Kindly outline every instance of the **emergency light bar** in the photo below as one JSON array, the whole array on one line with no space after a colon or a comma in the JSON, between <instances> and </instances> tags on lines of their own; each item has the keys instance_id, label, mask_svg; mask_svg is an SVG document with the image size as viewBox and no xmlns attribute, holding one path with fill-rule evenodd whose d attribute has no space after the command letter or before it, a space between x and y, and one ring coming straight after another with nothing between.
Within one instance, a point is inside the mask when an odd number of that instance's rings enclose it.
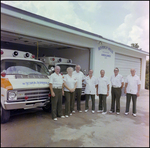
<instances>
[{"instance_id":1,"label":"emergency light bar","mask_svg":"<svg viewBox=\"0 0 150 148\"><path fill-rule=\"evenodd\" d=\"M29 58L29 57L34 59L35 57L36 56L31 54L31 53L19 51L15 51L9 50L5 51L5 48L3 51L1 48L1 55L5 57L23 57L21 58L25 57L23 58ZM25 53L25 54L24 55L24 53Z\"/></svg>"}]
</instances>

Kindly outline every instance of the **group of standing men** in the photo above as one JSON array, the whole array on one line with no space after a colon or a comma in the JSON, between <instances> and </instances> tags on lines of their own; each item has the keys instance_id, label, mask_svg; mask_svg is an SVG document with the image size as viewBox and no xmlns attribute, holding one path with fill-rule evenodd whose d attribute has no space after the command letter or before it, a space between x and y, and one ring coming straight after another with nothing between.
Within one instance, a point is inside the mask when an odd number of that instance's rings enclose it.
<instances>
[{"instance_id":1,"label":"group of standing men","mask_svg":"<svg viewBox=\"0 0 150 148\"><path fill-rule=\"evenodd\" d=\"M57 116L63 118L68 117L74 113L75 113L74 107L75 101L75 95L77 98L77 109L81 114L81 107L80 105L82 89L82 83L84 80L85 88L85 112L88 112L89 108L89 98L91 95L92 105L92 113L95 113L95 94L100 97L99 98L98 112L102 112L102 114L106 114L107 112L107 97L109 94L109 82L108 77L105 76L105 71L103 70L100 71L100 76L101 77L97 78L93 75L93 70L89 70L89 75L85 77L83 73L79 70L81 69L80 65L76 65L75 72L72 67L68 67L67 70L67 75L63 76L59 73L60 71L60 67L58 66L55 67L55 73L52 74L50 78L50 82L51 99L52 115L52 119L57 120ZM135 118L136 114L136 100L139 95L140 87L141 82L140 81L139 77L135 74L135 69L130 69L131 75L128 75L125 81L125 87L124 91L126 94L126 106L125 115L129 115L129 109L131 97L132 97L133 105L133 109L132 114ZM121 91L124 85L124 81L123 77L119 73L119 69L115 67L114 71L114 75L112 75L110 80L112 85L111 92L111 108L109 112L110 113L114 113L116 109L117 116L118 115L120 114L120 103ZM62 95L66 96L65 97L65 116L63 115L62 108ZM116 104L116 108L115 107L115 102Z\"/></svg>"}]
</instances>

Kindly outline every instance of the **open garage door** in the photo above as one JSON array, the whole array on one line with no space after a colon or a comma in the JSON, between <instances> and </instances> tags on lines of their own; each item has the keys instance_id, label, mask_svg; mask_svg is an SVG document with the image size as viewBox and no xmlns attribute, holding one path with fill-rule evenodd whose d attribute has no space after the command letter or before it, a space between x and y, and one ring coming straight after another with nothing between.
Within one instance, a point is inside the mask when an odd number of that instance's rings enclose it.
<instances>
[{"instance_id":1,"label":"open garage door","mask_svg":"<svg viewBox=\"0 0 150 148\"><path fill-rule=\"evenodd\" d=\"M118 67L119 69L119 73L123 76L124 80L130 73L130 69L133 68L136 70L136 74L140 77L141 77L141 60L142 59L133 57L120 54L116 53L115 56L115 67Z\"/></svg>"},{"instance_id":2,"label":"open garage door","mask_svg":"<svg viewBox=\"0 0 150 148\"><path fill-rule=\"evenodd\" d=\"M71 45L63 43L50 41L49 40L45 40L41 38L37 38L30 36L23 35L10 32L2 31L1 29L1 48L17 50L29 52L33 53L36 57L36 58L44 56L52 56L65 58L72 59L73 63L81 65L82 71L84 68L87 72L89 70L90 64L90 51L88 48L75 46L76 45Z\"/></svg>"}]
</instances>

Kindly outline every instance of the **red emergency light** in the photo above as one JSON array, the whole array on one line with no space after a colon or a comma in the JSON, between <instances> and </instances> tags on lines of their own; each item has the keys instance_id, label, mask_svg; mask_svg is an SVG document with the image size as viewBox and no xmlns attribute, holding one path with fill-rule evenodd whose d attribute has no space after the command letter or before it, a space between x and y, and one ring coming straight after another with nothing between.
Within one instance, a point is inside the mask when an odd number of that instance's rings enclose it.
<instances>
[{"instance_id":1,"label":"red emergency light","mask_svg":"<svg viewBox=\"0 0 150 148\"><path fill-rule=\"evenodd\" d=\"M6 75L5 71L4 73L3 71L1 74L2 77L5 77Z\"/></svg>"},{"instance_id":2,"label":"red emergency light","mask_svg":"<svg viewBox=\"0 0 150 148\"><path fill-rule=\"evenodd\" d=\"M1 55L4 53L2 49L1 51Z\"/></svg>"},{"instance_id":3,"label":"red emergency light","mask_svg":"<svg viewBox=\"0 0 150 148\"><path fill-rule=\"evenodd\" d=\"M32 55L32 58L35 58L35 55Z\"/></svg>"}]
</instances>

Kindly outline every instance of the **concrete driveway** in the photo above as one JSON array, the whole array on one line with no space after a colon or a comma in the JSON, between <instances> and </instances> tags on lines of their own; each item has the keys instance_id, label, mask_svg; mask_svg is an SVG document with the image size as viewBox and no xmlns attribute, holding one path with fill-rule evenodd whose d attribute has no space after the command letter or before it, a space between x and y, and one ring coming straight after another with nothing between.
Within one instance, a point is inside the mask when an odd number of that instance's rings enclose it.
<instances>
[{"instance_id":1,"label":"concrete driveway","mask_svg":"<svg viewBox=\"0 0 150 148\"><path fill-rule=\"evenodd\" d=\"M130 111L128 116L124 115L126 101L125 96L122 96L120 102L121 106L121 110L120 115L116 115L116 113L103 115L100 113L91 114L91 110L85 114L84 109L85 105L83 100L81 104L82 114L77 112L68 118L63 119L59 117L57 121L52 120L51 113L46 113L41 109L37 109L29 110L22 114L16 115L11 117L9 122L5 124L1 124L1 147L148 147L149 145L149 90L141 90L141 93L137 100L137 117L132 117L132 101L130 107ZM107 99L107 110L110 111L110 106L111 100L109 96ZM98 99L96 99L96 112L98 107ZM91 109L91 101L89 101L89 105ZM64 104L63 106L63 112L64 110Z\"/></svg>"}]
</instances>

